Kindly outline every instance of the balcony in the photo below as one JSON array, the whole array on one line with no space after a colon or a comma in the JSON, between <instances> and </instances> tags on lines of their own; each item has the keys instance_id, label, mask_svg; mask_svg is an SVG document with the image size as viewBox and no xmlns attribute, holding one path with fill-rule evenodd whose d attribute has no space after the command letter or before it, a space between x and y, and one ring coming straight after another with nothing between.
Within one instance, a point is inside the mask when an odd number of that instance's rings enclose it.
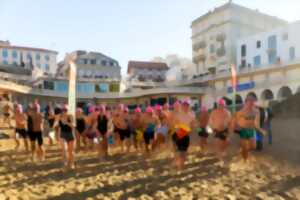
<instances>
[{"instance_id":1,"label":"balcony","mask_svg":"<svg viewBox=\"0 0 300 200\"><path fill-rule=\"evenodd\" d=\"M205 62L206 58L206 55L203 53L205 52L197 54L193 57L193 62L196 64L200 62Z\"/></svg>"}]
</instances>

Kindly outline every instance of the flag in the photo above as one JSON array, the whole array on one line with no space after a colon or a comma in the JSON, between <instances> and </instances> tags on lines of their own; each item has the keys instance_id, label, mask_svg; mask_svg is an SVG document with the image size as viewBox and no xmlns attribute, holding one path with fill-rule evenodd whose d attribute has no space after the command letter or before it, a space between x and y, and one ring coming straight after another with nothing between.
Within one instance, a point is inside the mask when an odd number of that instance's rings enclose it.
<instances>
[{"instance_id":1,"label":"flag","mask_svg":"<svg viewBox=\"0 0 300 200\"><path fill-rule=\"evenodd\" d=\"M73 117L75 117L76 105L76 66L74 62L72 61L70 61L69 66L70 64L69 71L69 83L68 100L68 107L69 114L73 115Z\"/></svg>"},{"instance_id":2,"label":"flag","mask_svg":"<svg viewBox=\"0 0 300 200\"><path fill-rule=\"evenodd\" d=\"M232 80L231 79L232 83L232 87L235 92L237 85L237 74L235 65L232 64L231 66L231 70Z\"/></svg>"}]
</instances>

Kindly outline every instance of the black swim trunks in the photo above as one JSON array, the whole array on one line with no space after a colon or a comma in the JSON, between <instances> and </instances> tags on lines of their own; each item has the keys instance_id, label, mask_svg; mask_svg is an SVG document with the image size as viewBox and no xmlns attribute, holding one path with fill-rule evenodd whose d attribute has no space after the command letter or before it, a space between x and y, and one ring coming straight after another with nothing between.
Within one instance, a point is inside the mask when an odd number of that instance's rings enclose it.
<instances>
[{"instance_id":1,"label":"black swim trunks","mask_svg":"<svg viewBox=\"0 0 300 200\"><path fill-rule=\"evenodd\" d=\"M43 144L43 140L42 133L41 131L32 132L34 131L29 131L28 134L31 141L33 142L37 141L39 146L41 146Z\"/></svg>"},{"instance_id":2,"label":"black swim trunks","mask_svg":"<svg viewBox=\"0 0 300 200\"><path fill-rule=\"evenodd\" d=\"M130 131L127 127L127 129L122 129L116 128L115 131L116 132L119 134L121 142L122 141L124 141L127 137L127 139L130 138Z\"/></svg>"},{"instance_id":3,"label":"black swim trunks","mask_svg":"<svg viewBox=\"0 0 300 200\"><path fill-rule=\"evenodd\" d=\"M27 131L24 129L22 129L16 128L15 131L17 133L21 136L19 137L26 138L27 138L28 134L27 136Z\"/></svg>"},{"instance_id":4,"label":"black swim trunks","mask_svg":"<svg viewBox=\"0 0 300 200\"><path fill-rule=\"evenodd\" d=\"M214 130L215 136L215 138L217 138L221 140L224 140L224 142L227 138L228 129L226 129L222 131Z\"/></svg>"},{"instance_id":5,"label":"black swim trunks","mask_svg":"<svg viewBox=\"0 0 300 200\"><path fill-rule=\"evenodd\" d=\"M175 144L177 148L177 151L181 152L185 152L187 151L190 144L190 139L189 135L187 135L179 139L176 133L174 133L172 137L173 141Z\"/></svg>"},{"instance_id":6,"label":"black swim trunks","mask_svg":"<svg viewBox=\"0 0 300 200\"><path fill-rule=\"evenodd\" d=\"M202 137L207 138L209 135L206 129L207 128L200 128L200 130L198 132L199 137Z\"/></svg>"},{"instance_id":7,"label":"black swim trunks","mask_svg":"<svg viewBox=\"0 0 300 200\"><path fill-rule=\"evenodd\" d=\"M149 145L151 140L155 139L154 138L154 131L145 131L143 135L145 143L145 144Z\"/></svg>"}]
</instances>

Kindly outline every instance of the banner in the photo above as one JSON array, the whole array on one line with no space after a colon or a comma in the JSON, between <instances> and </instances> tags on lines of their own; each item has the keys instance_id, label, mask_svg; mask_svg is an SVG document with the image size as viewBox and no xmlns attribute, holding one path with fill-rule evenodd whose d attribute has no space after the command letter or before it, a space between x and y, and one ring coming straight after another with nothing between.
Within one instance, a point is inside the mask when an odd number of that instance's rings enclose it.
<instances>
[{"instance_id":1,"label":"banner","mask_svg":"<svg viewBox=\"0 0 300 200\"><path fill-rule=\"evenodd\" d=\"M72 61L70 61L69 66L70 64L69 71L69 83L68 100L68 110L69 114L73 115L73 117L75 117L76 107L76 66L74 62Z\"/></svg>"}]
</instances>

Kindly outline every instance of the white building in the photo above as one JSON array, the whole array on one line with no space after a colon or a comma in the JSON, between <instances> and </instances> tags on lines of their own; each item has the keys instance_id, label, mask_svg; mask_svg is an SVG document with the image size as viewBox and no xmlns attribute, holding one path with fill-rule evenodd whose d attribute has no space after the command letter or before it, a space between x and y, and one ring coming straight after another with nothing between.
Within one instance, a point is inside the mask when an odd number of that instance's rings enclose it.
<instances>
[{"instance_id":1,"label":"white building","mask_svg":"<svg viewBox=\"0 0 300 200\"><path fill-rule=\"evenodd\" d=\"M51 74L55 74L55 73L57 69L57 56L58 52L51 50L38 48L26 47L17 46L11 45L9 41L0 41L0 64L4 66L11 67L21 67L23 68L32 70L36 68L45 73Z\"/></svg>"},{"instance_id":2,"label":"white building","mask_svg":"<svg viewBox=\"0 0 300 200\"><path fill-rule=\"evenodd\" d=\"M251 68L264 68L272 66L275 64L279 64L284 65L293 62L300 61L300 21L273 30L261 33L248 37L238 40L237 45L237 64L239 71L248 70Z\"/></svg>"},{"instance_id":3,"label":"white building","mask_svg":"<svg viewBox=\"0 0 300 200\"><path fill-rule=\"evenodd\" d=\"M193 61L197 66L197 74L204 74L208 72L215 74L228 71L230 64L235 64L236 60L236 51L237 39L279 27L285 25L287 22L278 18L261 13L259 11L240 6L229 1L229 2L222 6L216 8L201 16L197 19L193 21L191 26L192 30Z\"/></svg>"}]
</instances>

